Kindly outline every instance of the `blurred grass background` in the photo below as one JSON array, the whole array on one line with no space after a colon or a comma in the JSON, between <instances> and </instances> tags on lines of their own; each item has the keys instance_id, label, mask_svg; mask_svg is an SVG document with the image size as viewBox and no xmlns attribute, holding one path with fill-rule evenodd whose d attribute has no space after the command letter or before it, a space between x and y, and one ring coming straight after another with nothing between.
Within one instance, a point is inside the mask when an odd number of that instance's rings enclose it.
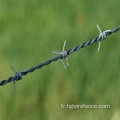
<instances>
[{"instance_id":1,"label":"blurred grass background","mask_svg":"<svg viewBox=\"0 0 120 120\"><path fill-rule=\"evenodd\" d=\"M97 52L98 42L69 56L69 60L70 68L66 70L63 66L60 60L30 74L26 76L20 81L16 83L17 90L15 94L13 88L13 83L8 84L0 88L0 120L67 120L65 119L74 120L80 119L83 120L119 120L120 115L120 74L120 46L120 32L112 35L102 42L102 44L99 55ZM90 1L86 0L21 0L0 0L0 80L6 79L14 74L9 66L14 66L16 70L23 70L42 62L54 56L51 51L61 51L64 40L67 40L66 49L72 48L77 45L82 43L98 35L99 33L95 24L99 24L101 30L111 29L120 25L119 23L120 19L120 11L119 7L120 1L118 0L101 1L97 0ZM111 109L76 109L72 110L59 108L61 104L111 104Z\"/></svg>"}]
</instances>

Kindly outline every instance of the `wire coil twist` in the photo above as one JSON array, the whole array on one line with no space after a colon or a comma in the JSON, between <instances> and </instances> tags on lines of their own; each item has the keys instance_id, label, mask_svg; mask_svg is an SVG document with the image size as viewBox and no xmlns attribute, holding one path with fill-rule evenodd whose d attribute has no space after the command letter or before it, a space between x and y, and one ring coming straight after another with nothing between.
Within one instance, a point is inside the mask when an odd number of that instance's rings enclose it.
<instances>
[{"instance_id":1,"label":"wire coil twist","mask_svg":"<svg viewBox=\"0 0 120 120\"><path fill-rule=\"evenodd\" d=\"M80 50L80 49L92 44L93 43L97 42L98 41L104 40L108 35L112 35L111 34L116 32L120 30L120 26L118 27L117 27L112 30L107 30L103 32L102 31L102 35L100 32L100 35L94 38L93 39L83 43L84 44L81 44L73 48L68 50L69 51L65 51L63 50L62 54L59 54L59 56L56 56L44 62L30 68L26 70L23 70L19 72L16 72L14 76L12 77L7 78L9 79L3 80L0 82L0 86L2 86L13 81L18 81L22 79L22 76L27 75L29 73L33 72L37 69L39 69L43 67L44 66L48 65L53 62L58 60L59 59L63 59L65 58L72 53L76 51ZM105 37L101 36L104 34Z\"/></svg>"}]
</instances>

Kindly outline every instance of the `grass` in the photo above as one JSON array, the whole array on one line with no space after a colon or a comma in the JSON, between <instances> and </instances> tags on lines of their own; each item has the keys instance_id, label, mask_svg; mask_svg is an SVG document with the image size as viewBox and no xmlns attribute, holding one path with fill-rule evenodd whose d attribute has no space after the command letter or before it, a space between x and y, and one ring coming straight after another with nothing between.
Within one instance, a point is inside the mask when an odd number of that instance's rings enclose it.
<instances>
[{"instance_id":1,"label":"grass","mask_svg":"<svg viewBox=\"0 0 120 120\"><path fill-rule=\"evenodd\" d=\"M118 120L119 116L120 86L119 88L120 80L119 71L120 61L120 55L119 48L120 44L119 37L120 39L119 32L112 35L102 42L102 43L99 55L97 52L98 42L69 56L70 69L65 70L61 62L61 61L56 62L35 72L24 77L22 81L16 82L17 92L14 94L12 82L0 88L0 119L3 120L29 120L38 119L47 120L63 120L67 119L72 120L76 119L89 120ZM11 64L17 70L23 70L54 56L51 51L61 51L64 40L67 40L66 49L71 48L98 35L99 33L95 25L98 24L102 30L110 29L119 26L120 13L119 6L119 0L100 1L96 0L91 1L77 0L51 0L53 1L45 0L10 0L0 0L0 67L0 80L6 79L13 74L10 68ZM62 104L110 104L112 109L76 109L72 110L66 109L61 109L59 105Z\"/></svg>"}]
</instances>

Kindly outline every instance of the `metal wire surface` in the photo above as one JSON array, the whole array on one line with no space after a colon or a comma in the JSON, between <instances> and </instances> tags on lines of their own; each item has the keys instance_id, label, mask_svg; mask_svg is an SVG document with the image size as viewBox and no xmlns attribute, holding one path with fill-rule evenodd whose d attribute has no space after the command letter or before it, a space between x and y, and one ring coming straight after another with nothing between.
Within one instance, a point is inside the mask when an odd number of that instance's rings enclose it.
<instances>
[{"instance_id":1,"label":"metal wire surface","mask_svg":"<svg viewBox=\"0 0 120 120\"><path fill-rule=\"evenodd\" d=\"M63 58L69 57L67 56L74 52L80 50L80 49L92 44L98 41L100 42L101 40L105 40L108 35L112 35L111 34L116 32L120 30L120 26L118 27L117 27L112 30L107 30L103 32L100 31L100 29L99 29L100 33L99 36L96 37L75 47L66 51L61 52L61 54L59 54L59 55L52 58L46 61L36 65L26 70L24 70L17 72L13 72L16 74L12 77L7 78L9 79L3 80L0 82L0 86L2 86L13 81L14 81L15 84L15 81L18 81L22 79L22 76L29 74L27 73L31 73L33 72L37 69L43 68L42 67L50 64L51 63L56 61L60 59L65 59Z\"/></svg>"}]
</instances>

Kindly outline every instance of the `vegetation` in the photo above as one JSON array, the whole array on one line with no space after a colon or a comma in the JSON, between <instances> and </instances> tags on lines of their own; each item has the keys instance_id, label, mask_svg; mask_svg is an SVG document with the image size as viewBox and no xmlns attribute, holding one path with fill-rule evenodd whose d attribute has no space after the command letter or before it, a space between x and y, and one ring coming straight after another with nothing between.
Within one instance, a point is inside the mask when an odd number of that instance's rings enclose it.
<instances>
[{"instance_id":1,"label":"vegetation","mask_svg":"<svg viewBox=\"0 0 120 120\"><path fill-rule=\"evenodd\" d=\"M119 73L120 67L120 35L119 32L112 35L102 42L100 51L98 54L97 51L98 43L93 44L69 56L69 61L70 67L66 70L60 61L51 64L26 76L20 81L16 83L16 92L14 94L13 83L8 84L0 88L0 120L75 120L119 120L120 106L120 77ZM111 29L120 25L119 23L120 19L119 0L100 1L96 0L91 1L79 0L8 0L0 0L0 80L6 79L14 74L9 66L13 66L17 70L23 70L42 62L54 56L54 54L50 51L61 51L65 39L67 41L66 45L66 49L72 48L77 45L89 40L100 34L95 24L99 24L101 30ZM111 105L111 109L61 109L61 104L99 104L97 105L104 104Z\"/></svg>"}]
</instances>

